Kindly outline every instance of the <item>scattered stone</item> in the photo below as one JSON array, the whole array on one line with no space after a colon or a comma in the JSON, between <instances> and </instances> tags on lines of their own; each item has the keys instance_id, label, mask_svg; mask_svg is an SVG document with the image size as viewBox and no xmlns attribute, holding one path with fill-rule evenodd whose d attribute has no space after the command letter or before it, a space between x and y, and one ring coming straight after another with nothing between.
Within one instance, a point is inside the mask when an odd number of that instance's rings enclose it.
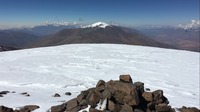
<instances>
[{"instance_id":1,"label":"scattered stone","mask_svg":"<svg viewBox=\"0 0 200 112\"><path fill-rule=\"evenodd\" d=\"M195 107L186 107L184 106L178 110L182 111L180 112L200 112L200 110Z\"/></svg>"},{"instance_id":2,"label":"scattered stone","mask_svg":"<svg viewBox=\"0 0 200 112\"><path fill-rule=\"evenodd\" d=\"M41 107L37 106L38 105L26 105L18 110L20 111L18 112L31 112Z\"/></svg>"},{"instance_id":3,"label":"scattered stone","mask_svg":"<svg viewBox=\"0 0 200 112\"><path fill-rule=\"evenodd\" d=\"M22 92L24 93L20 93L23 95L29 94L26 92Z\"/></svg>"},{"instance_id":4,"label":"scattered stone","mask_svg":"<svg viewBox=\"0 0 200 112\"><path fill-rule=\"evenodd\" d=\"M0 94L2 95L4 95L11 92L9 91L1 91Z\"/></svg>"},{"instance_id":5,"label":"scattered stone","mask_svg":"<svg viewBox=\"0 0 200 112\"><path fill-rule=\"evenodd\" d=\"M28 97L31 95L26 92L24 92L19 94L24 95Z\"/></svg>"},{"instance_id":6,"label":"scattered stone","mask_svg":"<svg viewBox=\"0 0 200 112\"><path fill-rule=\"evenodd\" d=\"M130 75L128 74L126 75L120 75L120 81L130 83L132 83L132 79Z\"/></svg>"},{"instance_id":7,"label":"scattered stone","mask_svg":"<svg viewBox=\"0 0 200 112\"><path fill-rule=\"evenodd\" d=\"M56 93L52 96L55 97L62 97L57 93Z\"/></svg>"},{"instance_id":8,"label":"scattered stone","mask_svg":"<svg viewBox=\"0 0 200 112\"><path fill-rule=\"evenodd\" d=\"M69 95L68 96L72 95L71 92L66 92L65 95Z\"/></svg>"},{"instance_id":9,"label":"scattered stone","mask_svg":"<svg viewBox=\"0 0 200 112\"><path fill-rule=\"evenodd\" d=\"M146 91L151 91L150 88L145 88Z\"/></svg>"}]
</instances>

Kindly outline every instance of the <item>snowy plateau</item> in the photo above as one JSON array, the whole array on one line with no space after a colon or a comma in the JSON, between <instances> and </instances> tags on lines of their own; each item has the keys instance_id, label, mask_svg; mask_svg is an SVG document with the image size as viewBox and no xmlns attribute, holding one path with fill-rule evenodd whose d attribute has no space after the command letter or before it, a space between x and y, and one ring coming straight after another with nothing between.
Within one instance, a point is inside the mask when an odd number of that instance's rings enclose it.
<instances>
[{"instance_id":1,"label":"snowy plateau","mask_svg":"<svg viewBox=\"0 0 200 112\"><path fill-rule=\"evenodd\" d=\"M199 88L200 90L199 81L199 53L195 52L176 50L148 47L126 45L104 44L72 44L70 45L65 45L53 47L49 47L29 49L4 52L0 52L0 91L14 91L13 93L9 93L0 98L0 104L8 107L17 108L27 105L31 105L31 104L40 106L40 108L35 110L35 112L46 112L52 106L60 104L77 96L81 91L95 86L99 79L107 81L112 79L117 80L120 74L130 74L133 80L133 82L140 81L145 83L145 88L149 88L153 91L161 88L164 92L164 95L169 99L171 107L179 107L186 106L199 108ZM24 92L30 93L29 97L19 94ZM52 97L56 92L62 96L60 97ZM64 95L67 92L72 92L71 96Z\"/></svg>"}]
</instances>

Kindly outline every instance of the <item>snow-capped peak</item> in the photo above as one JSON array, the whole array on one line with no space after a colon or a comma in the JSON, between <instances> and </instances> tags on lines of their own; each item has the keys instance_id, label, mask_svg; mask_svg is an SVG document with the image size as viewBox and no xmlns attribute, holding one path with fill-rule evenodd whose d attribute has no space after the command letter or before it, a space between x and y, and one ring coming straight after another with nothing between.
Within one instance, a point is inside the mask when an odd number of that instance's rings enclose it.
<instances>
[{"instance_id":1,"label":"snow-capped peak","mask_svg":"<svg viewBox=\"0 0 200 112\"><path fill-rule=\"evenodd\" d=\"M83 28L92 28L96 27L105 28L106 26L110 26L110 25L104 22L99 22L89 25L81 27Z\"/></svg>"},{"instance_id":2,"label":"snow-capped peak","mask_svg":"<svg viewBox=\"0 0 200 112\"><path fill-rule=\"evenodd\" d=\"M200 20L191 20L191 23L187 24L180 24L179 23L178 28L186 29L184 30L191 29L199 29L200 27Z\"/></svg>"}]
</instances>

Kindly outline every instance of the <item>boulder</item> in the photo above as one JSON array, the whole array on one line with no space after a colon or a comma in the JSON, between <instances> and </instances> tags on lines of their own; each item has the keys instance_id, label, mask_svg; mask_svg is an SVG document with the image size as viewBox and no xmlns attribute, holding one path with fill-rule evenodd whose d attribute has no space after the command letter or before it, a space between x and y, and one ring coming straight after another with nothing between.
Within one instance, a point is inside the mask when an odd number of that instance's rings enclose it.
<instances>
[{"instance_id":1,"label":"boulder","mask_svg":"<svg viewBox=\"0 0 200 112\"><path fill-rule=\"evenodd\" d=\"M66 109L66 105L68 104L65 103L61 105L53 106L51 108L51 112L64 112Z\"/></svg>"},{"instance_id":2,"label":"boulder","mask_svg":"<svg viewBox=\"0 0 200 112\"><path fill-rule=\"evenodd\" d=\"M103 112L94 108L90 107L89 110L89 112Z\"/></svg>"},{"instance_id":3,"label":"boulder","mask_svg":"<svg viewBox=\"0 0 200 112\"><path fill-rule=\"evenodd\" d=\"M128 74L126 75L120 75L119 80L120 78L120 81L128 83L132 83L132 79L130 75Z\"/></svg>"},{"instance_id":4,"label":"boulder","mask_svg":"<svg viewBox=\"0 0 200 112\"><path fill-rule=\"evenodd\" d=\"M82 91L81 94L78 95L77 98L78 103L82 101L82 100L87 98L88 95L90 90L85 90L87 91Z\"/></svg>"},{"instance_id":5,"label":"boulder","mask_svg":"<svg viewBox=\"0 0 200 112\"><path fill-rule=\"evenodd\" d=\"M133 85L135 86L137 90L139 95L143 95L142 94L144 91L144 83L140 82L135 82Z\"/></svg>"},{"instance_id":6,"label":"boulder","mask_svg":"<svg viewBox=\"0 0 200 112\"><path fill-rule=\"evenodd\" d=\"M161 104L155 105L155 108L157 112L171 112L171 106L166 105L168 104L163 103Z\"/></svg>"},{"instance_id":7,"label":"boulder","mask_svg":"<svg viewBox=\"0 0 200 112\"><path fill-rule=\"evenodd\" d=\"M38 105L26 105L18 110L20 111L18 112L31 112L41 107L37 106Z\"/></svg>"},{"instance_id":8,"label":"boulder","mask_svg":"<svg viewBox=\"0 0 200 112\"><path fill-rule=\"evenodd\" d=\"M99 103L100 99L100 95L94 91L90 91L89 95L87 99L88 100L88 104L92 106L90 107L94 107Z\"/></svg>"},{"instance_id":9,"label":"boulder","mask_svg":"<svg viewBox=\"0 0 200 112\"><path fill-rule=\"evenodd\" d=\"M110 111L114 111L115 109L115 103L113 101L109 100L108 103L108 108Z\"/></svg>"},{"instance_id":10,"label":"boulder","mask_svg":"<svg viewBox=\"0 0 200 112\"><path fill-rule=\"evenodd\" d=\"M69 111L78 106L78 103L76 98L75 98L73 99L72 99L68 101L66 106L66 110Z\"/></svg>"},{"instance_id":11,"label":"boulder","mask_svg":"<svg viewBox=\"0 0 200 112\"><path fill-rule=\"evenodd\" d=\"M133 111L132 107L126 104L124 104L119 112L133 112Z\"/></svg>"},{"instance_id":12,"label":"boulder","mask_svg":"<svg viewBox=\"0 0 200 112\"><path fill-rule=\"evenodd\" d=\"M13 112L15 111L11 108L3 106L0 106L0 112Z\"/></svg>"},{"instance_id":13,"label":"boulder","mask_svg":"<svg viewBox=\"0 0 200 112\"><path fill-rule=\"evenodd\" d=\"M162 98L163 96L163 91L161 90L157 90L153 92L152 91L153 96L153 100L156 101Z\"/></svg>"},{"instance_id":14,"label":"boulder","mask_svg":"<svg viewBox=\"0 0 200 112\"><path fill-rule=\"evenodd\" d=\"M153 100L153 94L150 92L144 92L142 95L143 98L148 102L152 102Z\"/></svg>"}]
</instances>

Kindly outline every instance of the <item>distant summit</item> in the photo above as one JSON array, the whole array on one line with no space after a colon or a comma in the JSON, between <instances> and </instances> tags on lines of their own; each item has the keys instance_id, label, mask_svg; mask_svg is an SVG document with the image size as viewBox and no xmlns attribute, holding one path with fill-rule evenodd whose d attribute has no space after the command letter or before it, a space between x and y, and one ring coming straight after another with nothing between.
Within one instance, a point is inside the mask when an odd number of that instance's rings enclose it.
<instances>
[{"instance_id":1,"label":"distant summit","mask_svg":"<svg viewBox=\"0 0 200 112\"><path fill-rule=\"evenodd\" d=\"M199 30L200 28L200 20L191 20L191 23L187 24L180 24L179 23L178 28L181 28L187 30L194 29L195 30Z\"/></svg>"},{"instance_id":2,"label":"distant summit","mask_svg":"<svg viewBox=\"0 0 200 112\"><path fill-rule=\"evenodd\" d=\"M97 27L104 28L108 26L112 26L104 22L98 22L90 25L89 25L81 27L82 28L92 28Z\"/></svg>"}]
</instances>

